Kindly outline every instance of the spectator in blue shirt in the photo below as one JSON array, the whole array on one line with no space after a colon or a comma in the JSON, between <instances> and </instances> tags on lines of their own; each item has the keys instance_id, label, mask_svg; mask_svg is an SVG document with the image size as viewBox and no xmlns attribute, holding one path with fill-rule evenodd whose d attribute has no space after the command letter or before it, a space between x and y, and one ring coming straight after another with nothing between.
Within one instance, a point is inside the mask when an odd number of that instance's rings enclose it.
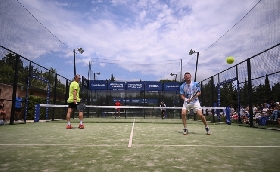
<instances>
[{"instance_id":1,"label":"spectator in blue shirt","mask_svg":"<svg viewBox=\"0 0 280 172\"><path fill-rule=\"evenodd\" d=\"M19 91L16 97L15 108L15 121L20 122L22 122L20 119L22 108L23 103L22 105L23 100L20 93Z\"/></svg>"},{"instance_id":2,"label":"spectator in blue shirt","mask_svg":"<svg viewBox=\"0 0 280 172\"><path fill-rule=\"evenodd\" d=\"M279 102L276 102L276 106L274 107L273 112L271 116L272 120L278 121L277 120L280 116L280 106Z\"/></svg>"}]
</instances>

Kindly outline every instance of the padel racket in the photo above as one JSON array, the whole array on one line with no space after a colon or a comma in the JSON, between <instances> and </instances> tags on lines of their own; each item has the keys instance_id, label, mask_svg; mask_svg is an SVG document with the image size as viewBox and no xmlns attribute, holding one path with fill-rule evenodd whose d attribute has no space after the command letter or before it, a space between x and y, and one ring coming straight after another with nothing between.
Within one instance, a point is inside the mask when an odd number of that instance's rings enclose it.
<instances>
[{"instance_id":1,"label":"padel racket","mask_svg":"<svg viewBox=\"0 0 280 172\"><path fill-rule=\"evenodd\" d=\"M82 112L86 109L86 105L82 102L82 98L80 102L77 106L77 110L81 112Z\"/></svg>"},{"instance_id":2,"label":"padel racket","mask_svg":"<svg viewBox=\"0 0 280 172\"><path fill-rule=\"evenodd\" d=\"M196 96L199 91L196 91L195 94L194 94L188 99L190 100ZM188 103L192 102L190 101L191 102L186 102Z\"/></svg>"},{"instance_id":3,"label":"padel racket","mask_svg":"<svg viewBox=\"0 0 280 172\"><path fill-rule=\"evenodd\" d=\"M80 102L77 106L77 110L81 112L82 112L86 109L86 105L85 104Z\"/></svg>"}]
</instances>

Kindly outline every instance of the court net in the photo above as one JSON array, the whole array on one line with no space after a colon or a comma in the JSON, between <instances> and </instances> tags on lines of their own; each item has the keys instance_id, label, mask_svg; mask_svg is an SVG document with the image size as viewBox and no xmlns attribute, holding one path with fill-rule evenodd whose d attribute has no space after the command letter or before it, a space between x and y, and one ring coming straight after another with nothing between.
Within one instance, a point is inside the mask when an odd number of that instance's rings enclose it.
<instances>
[{"instance_id":1,"label":"court net","mask_svg":"<svg viewBox=\"0 0 280 172\"><path fill-rule=\"evenodd\" d=\"M162 107L150 106L105 106L85 105L86 108L83 110L84 114L84 118L115 119L119 118L124 119L158 119L162 120L162 118L167 120L172 119L181 119L181 113L182 107L164 107L165 111L163 116L162 113ZM68 105L43 104L36 104L34 111L34 122L38 122L40 120L48 120L65 119L66 117ZM202 111L207 120L213 122L223 122L230 123L230 112L229 107L202 107ZM190 110L187 115L187 119L200 120L194 111ZM71 114L71 118L78 118L78 111L76 110ZM177 120L180 122L182 120Z\"/></svg>"}]
</instances>

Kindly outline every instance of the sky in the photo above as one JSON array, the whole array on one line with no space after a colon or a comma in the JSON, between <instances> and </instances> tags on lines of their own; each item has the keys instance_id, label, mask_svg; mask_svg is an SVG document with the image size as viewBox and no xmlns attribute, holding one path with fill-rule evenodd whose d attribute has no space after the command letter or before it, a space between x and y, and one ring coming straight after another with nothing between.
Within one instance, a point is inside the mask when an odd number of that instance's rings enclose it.
<instances>
[{"instance_id":1,"label":"sky","mask_svg":"<svg viewBox=\"0 0 280 172\"><path fill-rule=\"evenodd\" d=\"M180 78L180 73L190 71L194 77L197 54L189 55L190 48L199 53L199 59L197 77L198 82L232 66L226 63L226 57L231 56L235 58L234 65L279 42L279 34L271 36L270 40L261 42L256 46L254 37L258 37L262 34L273 34L264 32L267 28L262 28L260 33L255 29L255 25L267 27L265 16L275 12L280 5L276 0L264 0L146 0L12 0L5 2L1 1L0 13L3 17L1 22L9 32L1 31L1 40L0 44L48 68L52 67L56 69L57 73L68 78L73 78L74 73L73 56L75 48L76 69L78 74L88 77L88 64L91 63L92 72L90 78L93 78L93 73L101 73L95 77L99 80L110 79L112 74L119 81L158 81L162 79L175 79L175 75L171 77L171 73L177 74L177 82ZM278 24L277 26L269 25L277 28L280 23L277 19L271 18L270 22ZM80 54L76 49L82 47L85 53ZM263 8L266 4L271 8Z\"/></svg>"}]
</instances>

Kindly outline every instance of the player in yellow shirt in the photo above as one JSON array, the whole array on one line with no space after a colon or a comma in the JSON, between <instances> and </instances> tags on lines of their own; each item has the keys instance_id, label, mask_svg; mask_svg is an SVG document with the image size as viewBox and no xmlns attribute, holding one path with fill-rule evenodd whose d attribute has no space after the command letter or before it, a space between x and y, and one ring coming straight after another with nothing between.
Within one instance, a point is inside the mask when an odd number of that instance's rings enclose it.
<instances>
[{"instance_id":1,"label":"player in yellow shirt","mask_svg":"<svg viewBox=\"0 0 280 172\"><path fill-rule=\"evenodd\" d=\"M80 74L79 76L78 74L74 76L74 80L71 82L69 90L69 97L67 101L68 103L68 110L66 118L68 123L66 127L66 129L72 129L73 127L71 125L70 120L70 116L74 108L77 109L77 107L80 103L80 99L81 100L79 96L80 90L79 82L81 78L80 79ZM83 110L79 110L79 115L80 123L78 128L83 129L84 129L84 125L82 121L83 119Z\"/></svg>"}]
</instances>

